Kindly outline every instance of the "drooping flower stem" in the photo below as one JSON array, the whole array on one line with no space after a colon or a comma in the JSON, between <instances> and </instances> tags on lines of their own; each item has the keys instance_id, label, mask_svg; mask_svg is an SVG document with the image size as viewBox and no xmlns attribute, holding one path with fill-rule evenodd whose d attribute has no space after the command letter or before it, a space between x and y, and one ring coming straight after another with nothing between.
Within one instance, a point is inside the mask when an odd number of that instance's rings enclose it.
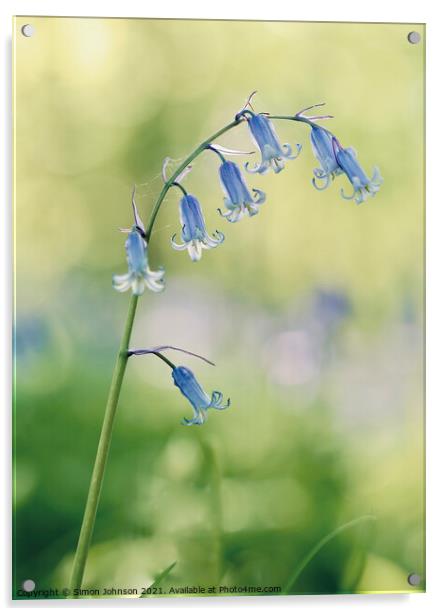
<instances>
[{"instance_id":1,"label":"drooping flower stem","mask_svg":"<svg viewBox=\"0 0 444 616\"><path fill-rule=\"evenodd\" d=\"M226 205L229 211L221 214L231 222L236 222L247 210L250 216L256 213L265 196L261 191L253 189L256 198L252 198L236 165L226 160L213 141L246 120L252 135L262 153L262 162L257 164L251 172L266 173L271 167L276 173L284 169L282 159L288 160L297 157L301 146L297 144L297 152L293 155L289 144L280 144L270 120L279 119L302 122L314 129L323 130L325 139L320 138L314 152L323 168L314 170L315 179L329 179L328 174L338 173L337 164L346 173L353 186L353 194L343 198L354 199L358 204L379 190L382 179L376 169L370 181L361 168L351 148L343 149L334 135L315 124L314 120L331 118L333 116L303 116L303 112L323 105L323 103L306 108L292 116L257 114L250 110L253 93L242 110L235 116L234 120L203 141L178 167L168 179L165 175L167 164L163 166L164 184L155 203L145 231L138 216L133 193L133 209L136 223L132 228L123 230L129 234L126 244L128 267L128 274L114 276L113 285L117 291L124 292L131 288L133 292L113 374L79 538L73 565L70 587L72 591L81 587L100 497L111 440L114 421L128 359L133 354L154 353L173 370L173 382L191 403L195 412L192 420L184 420L185 425L202 424L209 409L223 410L229 406L229 399L224 405L221 392L213 391L211 397L204 391L190 370L183 366L176 366L162 354L160 350L176 348L167 346L130 352L129 345L137 307L138 295L142 293L145 285L154 291L162 290L162 271L151 271L148 267L147 250L157 216L170 188L176 185L184 194L180 207L188 224L183 223L182 234L183 244L175 244L172 237L173 248L180 250L187 248L192 259L199 260L201 248L213 248L224 240L223 233L216 232L211 238L206 231L201 208L197 199L187 193L180 183L184 172L201 153L208 149L214 150L222 162L221 180L227 193ZM336 167L329 162L330 144L336 161ZM222 150L228 153L241 153L231 150Z\"/></svg>"},{"instance_id":2,"label":"drooping flower stem","mask_svg":"<svg viewBox=\"0 0 444 616\"><path fill-rule=\"evenodd\" d=\"M138 301L138 295L132 295L130 301L127 317L113 373L95 461L85 508L78 542L74 559L69 588L72 594L74 590L81 587L95 522L111 440L114 421L128 359L128 352ZM218 137L240 124L243 119L236 119L222 128L199 145L183 162L166 182L163 187L155 204L147 226L146 237L147 245L150 240L156 218L162 204L169 190L179 176L194 159L207 149L208 145ZM159 353L155 353L162 359L172 366L175 366Z\"/></svg>"},{"instance_id":3,"label":"drooping flower stem","mask_svg":"<svg viewBox=\"0 0 444 616\"><path fill-rule=\"evenodd\" d=\"M178 177L195 158L208 148L208 145L220 136L238 125L242 122L242 118L233 120L230 124L225 126L211 136L197 147L182 163L165 183L155 204L148 223L146 233L146 241L149 242L157 215L162 204L170 188Z\"/></svg>"},{"instance_id":4,"label":"drooping flower stem","mask_svg":"<svg viewBox=\"0 0 444 616\"><path fill-rule=\"evenodd\" d=\"M313 127L320 126L308 118L307 117L295 115L295 116L273 115L267 115L268 119L287 120L305 123Z\"/></svg>"}]
</instances>

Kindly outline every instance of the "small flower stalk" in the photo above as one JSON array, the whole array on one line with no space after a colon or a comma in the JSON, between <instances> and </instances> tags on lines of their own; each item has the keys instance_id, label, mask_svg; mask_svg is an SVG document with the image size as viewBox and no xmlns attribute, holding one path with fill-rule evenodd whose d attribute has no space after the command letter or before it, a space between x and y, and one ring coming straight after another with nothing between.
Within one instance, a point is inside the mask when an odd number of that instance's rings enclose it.
<instances>
[{"instance_id":1,"label":"small flower stalk","mask_svg":"<svg viewBox=\"0 0 444 616\"><path fill-rule=\"evenodd\" d=\"M224 234L216 230L212 237L209 235L206 229L203 213L199 202L195 196L185 193L181 199L179 208L180 216L180 220L182 228L181 235L183 244L175 241L176 233L171 239L171 244L174 249L180 251L187 250L191 260L195 262L200 260L202 255L202 249L206 250L217 247L223 242L225 238Z\"/></svg>"},{"instance_id":2,"label":"small flower stalk","mask_svg":"<svg viewBox=\"0 0 444 616\"><path fill-rule=\"evenodd\" d=\"M187 426L196 425L202 425L207 419L209 409L224 410L230 406L230 399L223 405L223 394L219 391L213 391L211 397L204 391L191 370L183 366L178 366L173 369L172 374L174 384L179 388L181 392L189 401L194 409L194 413L191 419L183 418L182 423Z\"/></svg>"},{"instance_id":3,"label":"small flower stalk","mask_svg":"<svg viewBox=\"0 0 444 616\"><path fill-rule=\"evenodd\" d=\"M224 203L227 211L223 212L219 209L219 213L231 223L235 223L245 216L255 216L259 211L259 206L264 203L266 196L263 191L253 188L254 198L251 194L247 186L239 168L236 164L230 161L224 161L219 169L220 180L225 196Z\"/></svg>"}]
</instances>

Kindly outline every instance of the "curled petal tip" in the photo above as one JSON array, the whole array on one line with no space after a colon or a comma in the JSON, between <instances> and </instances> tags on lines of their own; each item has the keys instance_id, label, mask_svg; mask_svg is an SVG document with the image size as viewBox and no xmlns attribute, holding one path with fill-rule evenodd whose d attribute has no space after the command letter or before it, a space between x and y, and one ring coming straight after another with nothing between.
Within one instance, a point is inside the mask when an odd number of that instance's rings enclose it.
<instances>
[{"instance_id":1,"label":"curled petal tip","mask_svg":"<svg viewBox=\"0 0 444 616\"><path fill-rule=\"evenodd\" d=\"M316 190L321 191L327 189L331 182L330 175L326 175L322 177L316 177L316 176L312 178L312 184ZM324 181L324 184L320 185L316 182L319 180Z\"/></svg>"},{"instance_id":2,"label":"curled petal tip","mask_svg":"<svg viewBox=\"0 0 444 616\"><path fill-rule=\"evenodd\" d=\"M340 191L341 197L345 200L352 200L354 199L356 194L356 190L355 189L351 195L346 195L344 190L342 187Z\"/></svg>"}]
</instances>

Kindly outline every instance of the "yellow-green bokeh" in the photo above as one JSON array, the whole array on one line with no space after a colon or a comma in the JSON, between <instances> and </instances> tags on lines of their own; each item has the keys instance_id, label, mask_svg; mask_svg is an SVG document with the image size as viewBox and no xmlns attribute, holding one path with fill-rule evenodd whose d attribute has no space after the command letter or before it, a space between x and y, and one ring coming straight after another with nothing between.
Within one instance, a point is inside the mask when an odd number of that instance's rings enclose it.
<instances>
[{"instance_id":1,"label":"yellow-green bokeh","mask_svg":"<svg viewBox=\"0 0 444 616\"><path fill-rule=\"evenodd\" d=\"M322 536L354 516L375 514L374 529L345 535L320 554L301 577L293 592L408 591L407 574L417 571L423 578L423 439L422 362L424 190L424 43L409 45L406 34L413 29L426 36L423 25L197 21L19 17L14 21L15 105L16 431L15 582L39 576L45 585L66 585L80 522L112 368L129 298L111 290L111 274L125 272L124 238L117 230L131 223L130 194L135 184L140 212L146 220L161 186L162 159L183 159L196 145L229 121L254 89L256 110L289 115L313 103L326 102L325 112L335 116L327 124L345 146L354 146L366 171L378 164L385 181L379 194L361 206L340 199L340 187L349 190L345 178L338 178L326 192L316 192L311 184L314 161L306 125L275 121L281 140L303 145L302 154L279 175L248 176L249 183L268 193L259 216L228 226L215 211L223 205L215 155L203 154L184 183L203 205L209 229L223 229L227 240L196 264L170 249L170 236L178 230L178 194L172 191L164 202L150 246L150 266L166 268L166 291L161 295L146 294L139 303L133 345L175 344L212 357L218 368L187 360L207 389L219 388L233 399L228 413L213 414L203 428L184 429L179 420L191 411L172 383L167 368L147 356L130 363L122 395L86 580L87 585L141 586L175 559L174 583L285 584L298 561ZM219 139L227 147L252 148L246 125ZM27 39L19 31L24 23L33 23L35 34ZM342 314L326 314L339 295Z\"/></svg>"}]
</instances>

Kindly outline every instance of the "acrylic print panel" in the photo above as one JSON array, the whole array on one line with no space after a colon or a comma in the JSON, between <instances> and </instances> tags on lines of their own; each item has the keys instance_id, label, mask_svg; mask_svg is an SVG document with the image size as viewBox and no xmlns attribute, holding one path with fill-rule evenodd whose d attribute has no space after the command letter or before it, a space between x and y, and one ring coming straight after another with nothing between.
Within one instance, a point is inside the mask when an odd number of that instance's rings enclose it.
<instances>
[{"instance_id":1,"label":"acrylic print panel","mask_svg":"<svg viewBox=\"0 0 444 616\"><path fill-rule=\"evenodd\" d=\"M413 24L307 23L17 17L15 21L15 209L14 598L23 599L86 597L125 597L406 592L424 591L423 327L424 103L424 26Z\"/></svg>"}]
</instances>

